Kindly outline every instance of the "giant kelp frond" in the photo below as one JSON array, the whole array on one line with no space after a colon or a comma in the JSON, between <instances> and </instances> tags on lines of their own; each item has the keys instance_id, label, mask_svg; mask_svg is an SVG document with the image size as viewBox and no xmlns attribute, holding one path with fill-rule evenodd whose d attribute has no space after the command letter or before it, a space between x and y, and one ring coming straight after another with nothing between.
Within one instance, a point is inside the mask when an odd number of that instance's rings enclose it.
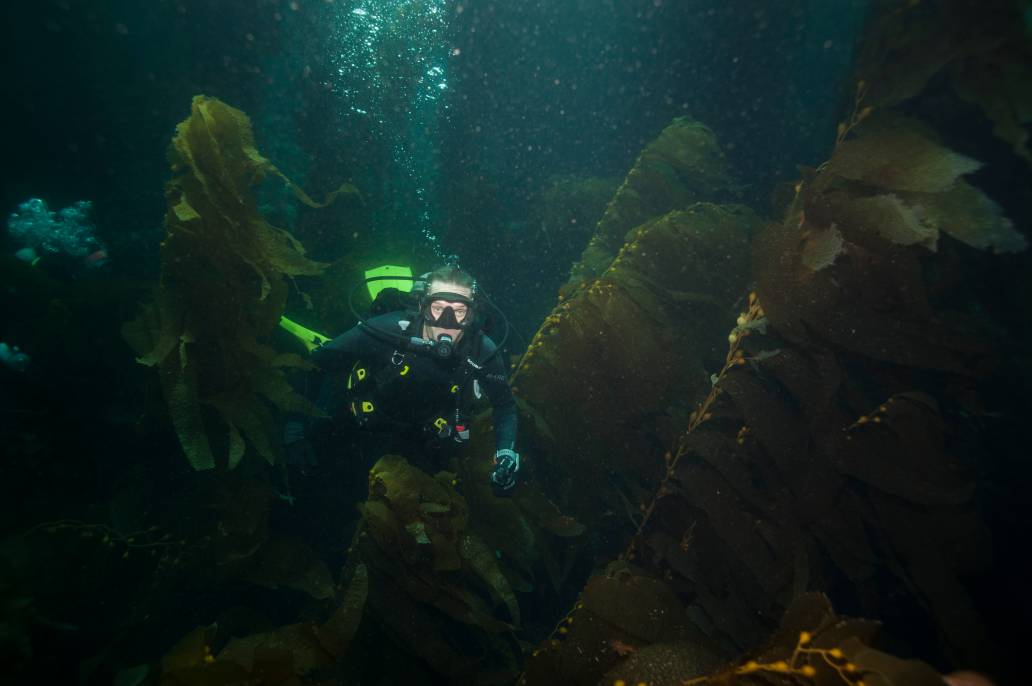
<instances>
[{"instance_id":1,"label":"giant kelp frond","mask_svg":"<svg viewBox=\"0 0 1032 686\"><path fill-rule=\"evenodd\" d=\"M289 232L269 224L258 211L253 189L270 174L283 180L304 204L320 208L342 193L358 193L347 184L330 194L323 203L316 203L258 152L247 115L215 99L197 95L193 101L190 117L178 125L168 152L174 178L167 185L166 237L161 246L161 279L153 303L122 331L143 365L158 367L172 421L184 451L195 469L210 469L219 464L232 468L241 460L248 444L269 463L276 461L279 444L269 403L283 411L318 412L314 407L290 388L281 373L284 368L306 366L300 357L278 354L260 342L274 330L286 303L289 276L320 274L325 265L306 258L302 246Z\"/></svg>"},{"instance_id":2,"label":"giant kelp frond","mask_svg":"<svg viewBox=\"0 0 1032 686\"><path fill-rule=\"evenodd\" d=\"M945 233L970 246L999 253L1023 251L1028 243L991 199L962 177L977 170L982 163L951 150L938 141L934 133L910 119L884 114L858 127L855 136L840 142L814 179L801 187L799 227L803 229L808 241L834 227L843 232L847 240L864 242L864 235L876 235L897 246L921 245L932 251L936 251L940 234ZM807 260L819 269L831 265L827 260Z\"/></svg>"},{"instance_id":3,"label":"giant kelp frond","mask_svg":"<svg viewBox=\"0 0 1032 686\"><path fill-rule=\"evenodd\" d=\"M1027 42L1016 41L994 51L958 61L952 71L952 83L958 96L979 106L992 123L994 135L1010 144L1015 153L1027 161L1032 163L1032 151L1029 147L1028 123L1032 123L1032 90L1028 86L1032 73L1032 51Z\"/></svg>"},{"instance_id":4,"label":"giant kelp frond","mask_svg":"<svg viewBox=\"0 0 1032 686\"><path fill-rule=\"evenodd\" d=\"M1015 153L1027 162L1032 160L1026 127L1032 120L1032 91L1027 85L1032 77L1032 53L1025 30L1027 3L973 3L960 0L946 0L939 2L884 3L873 9L856 62L857 78L869 85L866 103L875 109L884 110L917 98L936 84L946 84L961 98L980 108L993 125L993 133L1012 146Z\"/></svg>"},{"instance_id":5,"label":"giant kelp frond","mask_svg":"<svg viewBox=\"0 0 1032 686\"><path fill-rule=\"evenodd\" d=\"M866 183L879 188L896 191L939 192L947 190L958 177L973 172L981 166L979 162L957 153L939 144L912 121L896 118L881 118L863 126L862 135L840 143L826 166L827 178L841 177Z\"/></svg>"},{"instance_id":6,"label":"giant kelp frond","mask_svg":"<svg viewBox=\"0 0 1032 686\"><path fill-rule=\"evenodd\" d=\"M579 261L572 267L570 280L561 290L567 298L578 289L590 283L604 271L635 228L673 210L682 210L699 201L711 201L726 195L735 187L726 159L712 130L703 124L686 117L674 119L642 152L609 203Z\"/></svg>"},{"instance_id":7,"label":"giant kelp frond","mask_svg":"<svg viewBox=\"0 0 1032 686\"><path fill-rule=\"evenodd\" d=\"M836 616L827 597L819 593L807 593L796 598L786 612L779 629L754 658L743 660L731 668L706 676L681 681L682 686L702 686L712 684L733 684L743 686L756 684L842 686L877 684L884 686L936 686L942 683L942 677L927 664L916 660L905 660L869 647L869 643L878 627L877 623L869 620L842 618Z\"/></svg>"},{"instance_id":8,"label":"giant kelp frond","mask_svg":"<svg viewBox=\"0 0 1032 686\"><path fill-rule=\"evenodd\" d=\"M990 250L995 253L1013 253L1025 250L1028 242L1024 235L1016 230L1012 222L1004 215L1000 206L980 190L962 179L958 179L947 192L930 197L913 194L906 196L906 200L922 210L924 224L937 228L963 243L982 250Z\"/></svg>"}]
</instances>

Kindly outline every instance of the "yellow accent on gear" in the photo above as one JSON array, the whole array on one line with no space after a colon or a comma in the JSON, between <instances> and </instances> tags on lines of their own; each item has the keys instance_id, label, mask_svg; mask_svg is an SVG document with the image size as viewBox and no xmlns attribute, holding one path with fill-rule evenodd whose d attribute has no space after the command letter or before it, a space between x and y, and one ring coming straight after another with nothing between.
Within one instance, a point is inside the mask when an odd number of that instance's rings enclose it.
<instances>
[{"instance_id":1,"label":"yellow accent on gear","mask_svg":"<svg viewBox=\"0 0 1032 686\"><path fill-rule=\"evenodd\" d=\"M362 401L362 409L363 413L370 413L374 411L374 407L372 402L366 401Z\"/></svg>"},{"instance_id":2,"label":"yellow accent on gear","mask_svg":"<svg viewBox=\"0 0 1032 686\"><path fill-rule=\"evenodd\" d=\"M400 376L404 376L407 375L410 370L410 369L409 365L405 364L402 369L399 373Z\"/></svg>"},{"instance_id":3,"label":"yellow accent on gear","mask_svg":"<svg viewBox=\"0 0 1032 686\"><path fill-rule=\"evenodd\" d=\"M433 422L433 426L439 431L443 430L447 425L447 421L444 417L439 417Z\"/></svg>"},{"instance_id":4,"label":"yellow accent on gear","mask_svg":"<svg viewBox=\"0 0 1032 686\"><path fill-rule=\"evenodd\" d=\"M305 346L309 352L330 340L330 338L317 332L311 330L291 320L284 316L280 316L279 326L298 338Z\"/></svg>"}]
</instances>

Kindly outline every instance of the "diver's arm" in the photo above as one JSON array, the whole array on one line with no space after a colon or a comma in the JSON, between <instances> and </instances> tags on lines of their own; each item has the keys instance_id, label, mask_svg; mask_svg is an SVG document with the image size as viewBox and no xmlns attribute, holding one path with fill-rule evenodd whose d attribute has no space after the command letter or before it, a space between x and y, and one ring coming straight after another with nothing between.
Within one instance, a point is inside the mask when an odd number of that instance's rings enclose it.
<instances>
[{"instance_id":1,"label":"diver's arm","mask_svg":"<svg viewBox=\"0 0 1032 686\"><path fill-rule=\"evenodd\" d=\"M316 367L304 373L297 391L316 406L323 416L319 417L294 412L288 416L283 428L283 442L287 450L289 463L314 464L310 443L317 422L333 416L336 408L334 403L342 396L340 387L343 376L340 372L347 369L371 350L374 343L370 336L361 331L360 326L355 326L313 350L308 358Z\"/></svg>"},{"instance_id":2,"label":"diver's arm","mask_svg":"<svg viewBox=\"0 0 1032 686\"><path fill-rule=\"evenodd\" d=\"M516 403L507 379L502 353L494 354L495 344L486 336L483 344L484 358L491 356L479 378L491 401L496 449L515 450L518 424Z\"/></svg>"},{"instance_id":3,"label":"diver's arm","mask_svg":"<svg viewBox=\"0 0 1032 686\"><path fill-rule=\"evenodd\" d=\"M371 318L360 323L312 351L309 360L321 369L328 371L348 369L357 361L369 359L385 351L389 353L392 348L404 349L407 345L409 324L406 312L398 311Z\"/></svg>"},{"instance_id":4,"label":"diver's arm","mask_svg":"<svg viewBox=\"0 0 1032 686\"><path fill-rule=\"evenodd\" d=\"M517 410L515 401L505 373L504 362L500 355L494 355L484 366L480 379L492 402L495 440L496 447L490 479L492 491L496 496L505 497L513 493L518 480L517 476L520 469L520 457L515 448L517 429ZM487 339L483 347L493 349L493 342Z\"/></svg>"},{"instance_id":5,"label":"diver's arm","mask_svg":"<svg viewBox=\"0 0 1032 686\"><path fill-rule=\"evenodd\" d=\"M375 341L358 325L346 331L312 351L309 360L321 370L328 371L335 371L348 368L364 355L371 351Z\"/></svg>"}]
</instances>

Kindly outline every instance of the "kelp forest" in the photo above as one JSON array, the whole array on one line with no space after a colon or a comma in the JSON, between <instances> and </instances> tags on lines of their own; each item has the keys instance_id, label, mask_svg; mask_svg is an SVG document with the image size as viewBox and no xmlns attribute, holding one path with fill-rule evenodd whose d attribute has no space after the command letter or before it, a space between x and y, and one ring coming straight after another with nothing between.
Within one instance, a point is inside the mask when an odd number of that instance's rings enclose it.
<instances>
[{"instance_id":1,"label":"kelp forest","mask_svg":"<svg viewBox=\"0 0 1032 686\"><path fill-rule=\"evenodd\" d=\"M1030 359L1028 231L1032 212L1032 45L1028 3L874 2L857 40L832 135L820 140L823 160L776 180L760 196L718 123L686 111L650 134L620 178L563 175L532 200L531 223L549 227L576 215L580 232L540 236L565 262L557 289L549 285L525 340L511 338L505 357L519 414L521 481L509 499L490 488L491 412L477 414L468 446L433 467L397 453L364 463L328 455L325 478L304 480L286 460L280 436L284 416L322 413L295 381L313 367L305 348L279 327L283 315L334 335L353 324L347 302L370 259L369 247L334 253L270 209L270 197L316 217L364 217L381 192L348 167L299 178L260 137L250 113L210 93L179 103L180 121L167 139L162 229L154 239L160 273L63 280L12 256L1 257L5 335L51 367L4 375L4 534L0 547L0 653L5 682L181 686L428 683L614 686L938 686L948 673L972 669L999 684L1022 683L1029 568L1026 424ZM380 258L434 264L433 253L396 237L378 245ZM121 404L102 415L94 398L117 387ZM452 228L451 238L476 242L475 227ZM104 496L87 502L70 495L84 489Z\"/></svg>"}]
</instances>

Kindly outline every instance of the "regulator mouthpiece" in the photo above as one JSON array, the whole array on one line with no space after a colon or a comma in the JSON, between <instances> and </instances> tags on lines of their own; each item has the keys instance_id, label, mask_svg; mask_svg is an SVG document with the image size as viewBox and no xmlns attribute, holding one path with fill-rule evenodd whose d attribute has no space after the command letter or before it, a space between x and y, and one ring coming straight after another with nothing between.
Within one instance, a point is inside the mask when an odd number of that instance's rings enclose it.
<instances>
[{"instance_id":1,"label":"regulator mouthpiece","mask_svg":"<svg viewBox=\"0 0 1032 686\"><path fill-rule=\"evenodd\" d=\"M442 359L446 359L451 357L454 351L454 342L452 336L446 334L442 334L437 337L436 344L434 347L435 354Z\"/></svg>"}]
</instances>

